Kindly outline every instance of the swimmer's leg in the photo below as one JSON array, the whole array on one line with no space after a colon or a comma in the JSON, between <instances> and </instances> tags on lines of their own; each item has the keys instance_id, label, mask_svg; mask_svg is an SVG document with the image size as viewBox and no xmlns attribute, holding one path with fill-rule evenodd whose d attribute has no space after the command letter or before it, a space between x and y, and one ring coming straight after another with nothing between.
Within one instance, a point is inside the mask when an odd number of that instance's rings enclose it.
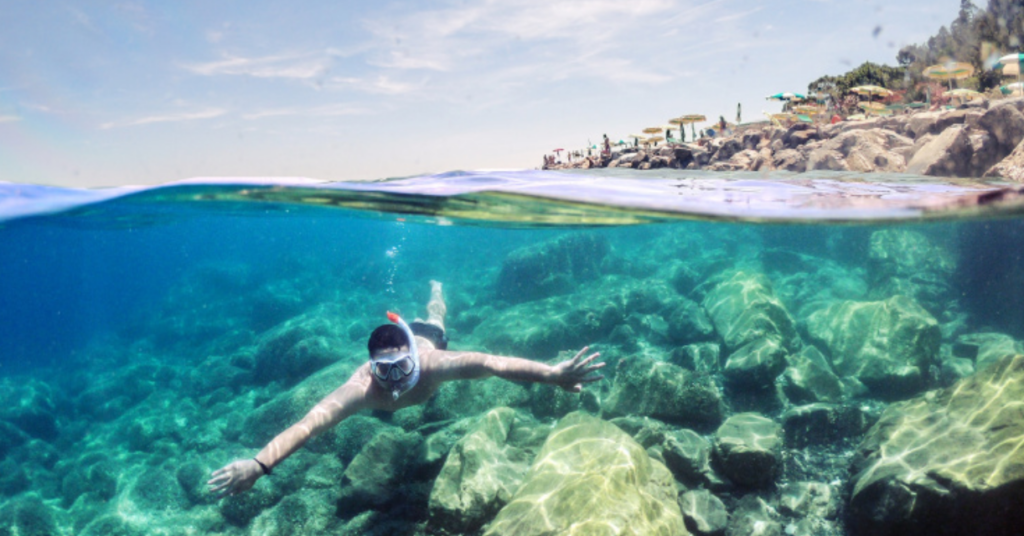
<instances>
[{"instance_id":1,"label":"swimmer's leg","mask_svg":"<svg viewBox=\"0 0 1024 536\"><path fill-rule=\"evenodd\" d=\"M442 283L432 280L430 281L431 289L431 298L427 305L428 318L425 322L436 326L443 330L445 329L444 324L447 309L442 292Z\"/></svg>"}]
</instances>

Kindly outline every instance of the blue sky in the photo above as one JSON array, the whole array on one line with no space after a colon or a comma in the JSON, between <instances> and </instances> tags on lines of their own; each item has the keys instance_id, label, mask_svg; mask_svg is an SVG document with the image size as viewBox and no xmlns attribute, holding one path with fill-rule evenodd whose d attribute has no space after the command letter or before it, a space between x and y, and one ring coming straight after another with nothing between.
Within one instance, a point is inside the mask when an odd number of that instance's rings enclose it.
<instances>
[{"instance_id":1,"label":"blue sky","mask_svg":"<svg viewBox=\"0 0 1024 536\"><path fill-rule=\"evenodd\" d=\"M805 90L807 83L823 74L839 74L865 61L893 63L899 46L922 42L957 15L958 0L910 0L902 2L698 0L596 0L592 1L498 0L475 2L188 2L36 2L0 1L0 180L76 186L151 184L198 176L298 176L334 180L360 180L463 169L528 168L539 166L543 154L557 147L580 148L607 133L616 139L687 113L732 117L741 101L746 121L780 105L763 99L769 93Z\"/></svg>"}]
</instances>

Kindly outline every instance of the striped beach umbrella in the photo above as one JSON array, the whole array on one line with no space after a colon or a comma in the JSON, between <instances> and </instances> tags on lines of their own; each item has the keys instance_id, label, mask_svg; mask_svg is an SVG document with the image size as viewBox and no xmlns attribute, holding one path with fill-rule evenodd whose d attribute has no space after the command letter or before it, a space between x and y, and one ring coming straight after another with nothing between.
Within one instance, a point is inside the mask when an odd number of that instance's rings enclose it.
<instances>
[{"instance_id":1,"label":"striped beach umbrella","mask_svg":"<svg viewBox=\"0 0 1024 536\"><path fill-rule=\"evenodd\" d=\"M784 92L767 96L765 100L778 100L783 101L804 100L806 99L806 95L798 93Z\"/></svg>"},{"instance_id":2,"label":"striped beach umbrella","mask_svg":"<svg viewBox=\"0 0 1024 536\"><path fill-rule=\"evenodd\" d=\"M868 95L872 96L876 95L883 96L889 96L893 94L892 91L883 87L875 85L865 85L861 86L857 86L850 89L850 91L861 95Z\"/></svg>"},{"instance_id":3,"label":"striped beach umbrella","mask_svg":"<svg viewBox=\"0 0 1024 536\"><path fill-rule=\"evenodd\" d=\"M960 62L945 62L945 63L933 65L928 67L923 70L922 74L927 77L937 80L946 80L950 81L950 87L952 90L952 80L957 80L967 78L974 74L974 67L968 63Z\"/></svg>"}]
</instances>

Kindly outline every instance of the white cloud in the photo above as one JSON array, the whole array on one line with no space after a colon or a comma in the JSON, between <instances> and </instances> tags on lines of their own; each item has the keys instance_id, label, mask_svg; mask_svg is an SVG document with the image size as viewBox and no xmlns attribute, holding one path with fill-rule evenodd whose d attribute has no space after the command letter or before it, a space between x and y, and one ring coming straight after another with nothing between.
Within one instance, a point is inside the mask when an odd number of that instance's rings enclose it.
<instances>
[{"instance_id":1,"label":"white cloud","mask_svg":"<svg viewBox=\"0 0 1024 536\"><path fill-rule=\"evenodd\" d=\"M330 66L330 57L322 53L308 53L304 54L285 54L255 58L233 57L218 61L187 65L182 66L193 73L207 76L228 75L242 75L260 78L282 78L308 80L322 76Z\"/></svg>"},{"instance_id":2,"label":"white cloud","mask_svg":"<svg viewBox=\"0 0 1024 536\"><path fill-rule=\"evenodd\" d=\"M7 115L0 115L0 123L13 122L20 121L22 117Z\"/></svg>"},{"instance_id":3,"label":"white cloud","mask_svg":"<svg viewBox=\"0 0 1024 536\"><path fill-rule=\"evenodd\" d=\"M121 122L110 122L99 125L101 129L105 129L136 126L156 123L175 122L210 119L224 115L226 110L215 108L196 112L190 112L174 114L148 116Z\"/></svg>"}]
</instances>

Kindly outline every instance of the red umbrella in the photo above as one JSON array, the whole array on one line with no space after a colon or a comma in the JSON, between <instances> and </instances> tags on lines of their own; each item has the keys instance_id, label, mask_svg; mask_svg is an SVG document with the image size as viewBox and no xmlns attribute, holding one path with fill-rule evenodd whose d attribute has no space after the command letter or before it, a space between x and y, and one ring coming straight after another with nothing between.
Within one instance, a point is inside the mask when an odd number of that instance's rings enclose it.
<instances>
[{"instance_id":1,"label":"red umbrella","mask_svg":"<svg viewBox=\"0 0 1024 536\"><path fill-rule=\"evenodd\" d=\"M562 148L556 148L558 149L554 149L553 152L558 153L564 151L564 149Z\"/></svg>"}]
</instances>

